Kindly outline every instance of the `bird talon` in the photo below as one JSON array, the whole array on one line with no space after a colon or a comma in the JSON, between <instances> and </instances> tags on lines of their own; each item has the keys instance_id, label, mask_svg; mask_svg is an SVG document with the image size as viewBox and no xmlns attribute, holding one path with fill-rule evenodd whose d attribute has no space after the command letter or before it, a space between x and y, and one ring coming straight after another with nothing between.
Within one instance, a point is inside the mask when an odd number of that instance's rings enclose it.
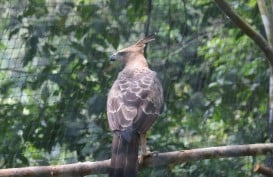
<instances>
[{"instance_id":1,"label":"bird talon","mask_svg":"<svg viewBox=\"0 0 273 177\"><path fill-rule=\"evenodd\" d=\"M149 154L152 156L158 156L159 155L159 151L154 151Z\"/></svg>"},{"instance_id":2,"label":"bird talon","mask_svg":"<svg viewBox=\"0 0 273 177\"><path fill-rule=\"evenodd\" d=\"M154 151L150 152L145 152L147 153L142 155L148 157L151 156L158 156L159 152L157 151Z\"/></svg>"},{"instance_id":3,"label":"bird talon","mask_svg":"<svg viewBox=\"0 0 273 177\"><path fill-rule=\"evenodd\" d=\"M144 161L144 155L140 155L139 160L139 165L142 166Z\"/></svg>"},{"instance_id":4,"label":"bird talon","mask_svg":"<svg viewBox=\"0 0 273 177\"><path fill-rule=\"evenodd\" d=\"M158 156L159 152L158 151L154 151L152 152L148 152L144 154L140 155L139 159L139 163L140 167L142 164L143 166L144 160L146 157L154 156L152 157L157 156Z\"/></svg>"}]
</instances>

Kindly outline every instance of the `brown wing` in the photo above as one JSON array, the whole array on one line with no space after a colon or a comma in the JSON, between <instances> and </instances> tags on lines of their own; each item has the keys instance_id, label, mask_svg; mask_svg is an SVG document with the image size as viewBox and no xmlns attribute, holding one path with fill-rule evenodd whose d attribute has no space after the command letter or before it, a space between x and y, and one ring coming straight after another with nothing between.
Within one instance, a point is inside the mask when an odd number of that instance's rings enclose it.
<instances>
[{"instance_id":1,"label":"brown wing","mask_svg":"<svg viewBox=\"0 0 273 177\"><path fill-rule=\"evenodd\" d=\"M118 78L113 85L109 93L107 103L107 112L109 124L112 130L122 130L126 131L128 129L142 133L147 131L158 116L162 110L163 104L163 98L162 87L159 81L156 76L156 73L148 69L141 72L135 72L130 73L127 71L123 71L119 74Z\"/></svg>"}]
</instances>

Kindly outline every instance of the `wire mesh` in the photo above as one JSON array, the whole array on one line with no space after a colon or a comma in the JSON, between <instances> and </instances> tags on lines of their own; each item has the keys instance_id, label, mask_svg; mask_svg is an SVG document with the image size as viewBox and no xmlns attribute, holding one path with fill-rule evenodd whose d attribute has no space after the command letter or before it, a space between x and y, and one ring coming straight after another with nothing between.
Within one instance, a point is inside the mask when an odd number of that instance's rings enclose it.
<instances>
[{"instance_id":1,"label":"wire mesh","mask_svg":"<svg viewBox=\"0 0 273 177\"><path fill-rule=\"evenodd\" d=\"M158 72L164 86L166 107L161 119L156 122L148 141L152 150L169 151L187 148L217 145L225 143L247 143L264 141L266 137L263 127L265 126L266 106L267 67L261 59L261 54L252 42L241 34L219 11L210 1L146 1L68 0L10 0L0 2L0 131L0 168L40 165L64 164L87 160L94 161L110 158L111 144L111 133L108 127L105 111L107 92L121 67L108 62L108 58L112 52L134 42L147 33L156 33L158 37L157 42L148 46L147 55L151 67ZM249 170L256 159L252 157L238 160L230 159L217 161L213 160L179 165L171 169L153 169L142 172L142 176L203 176L231 176L237 173L227 173L230 163L236 164L231 168L242 169L241 175L250 174ZM253 21L257 21L255 6L248 5L248 12L253 12L254 16ZM239 9L244 4L235 2L232 6ZM237 37L232 41L228 40L229 34ZM245 103L250 101L260 103L257 105ZM243 47L233 47L243 42ZM253 96L255 92L260 93L259 97ZM236 116L246 118L240 121ZM225 125L235 125L232 129ZM242 128L247 121L249 126ZM206 169L209 165L216 167ZM238 79L241 74L244 80ZM260 72L255 76L255 71ZM258 134L253 137L253 132Z\"/></svg>"}]
</instances>

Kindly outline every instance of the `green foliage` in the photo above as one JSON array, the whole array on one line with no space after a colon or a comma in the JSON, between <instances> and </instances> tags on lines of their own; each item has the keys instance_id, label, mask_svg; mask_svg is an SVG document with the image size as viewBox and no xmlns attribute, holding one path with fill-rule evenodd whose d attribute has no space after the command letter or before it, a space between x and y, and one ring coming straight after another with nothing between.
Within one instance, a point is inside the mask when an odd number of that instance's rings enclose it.
<instances>
[{"instance_id":1,"label":"green foliage","mask_svg":"<svg viewBox=\"0 0 273 177\"><path fill-rule=\"evenodd\" d=\"M3 22L0 27L0 131L0 168L35 165L62 164L88 160L92 161L110 158L111 140L111 133L108 127L105 111L107 92L121 67L109 63L108 58L115 49L126 46L143 36L147 20L147 2L135 0L113 1L89 1L85 0L63 1L24 1L1 1L3 12L0 17ZM152 68L156 70L163 83L165 99L165 110L150 132L148 142L151 151L168 151L221 145L255 143L267 141L267 125L268 77L267 64L259 48L227 19L211 1L200 0L188 1L168 1L158 0L153 2L149 31L158 33L158 40L148 47L147 54ZM146 169L141 172L141 176L255 176L250 173L256 158L243 158L215 159L169 166L164 169ZM263 31L255 0L248 1L229 1L232 6L259 31Z\"/></svg>"}]
</instances>

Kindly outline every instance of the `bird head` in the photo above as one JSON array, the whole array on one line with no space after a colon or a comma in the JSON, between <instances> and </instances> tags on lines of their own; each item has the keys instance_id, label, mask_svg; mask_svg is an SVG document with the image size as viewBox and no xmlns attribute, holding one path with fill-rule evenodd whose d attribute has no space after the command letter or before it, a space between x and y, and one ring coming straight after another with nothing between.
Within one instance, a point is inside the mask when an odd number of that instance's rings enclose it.
<instances>
[{"instance_id":1,"label":"bird head","mask_svg":"<svg viewBox=\"0 0 273 177\"><path fill-rule=\"evenodd\" d=\"M114 53L110 58L111 61L119 61L126 64L127 63L140 57L137 56L144 56L144 49L147 43L151 42L151 41L155 40L155 36L156 35L152 34L140 40L134 44L126 48L120 50Z\"/></svg>"}]
</instances>

